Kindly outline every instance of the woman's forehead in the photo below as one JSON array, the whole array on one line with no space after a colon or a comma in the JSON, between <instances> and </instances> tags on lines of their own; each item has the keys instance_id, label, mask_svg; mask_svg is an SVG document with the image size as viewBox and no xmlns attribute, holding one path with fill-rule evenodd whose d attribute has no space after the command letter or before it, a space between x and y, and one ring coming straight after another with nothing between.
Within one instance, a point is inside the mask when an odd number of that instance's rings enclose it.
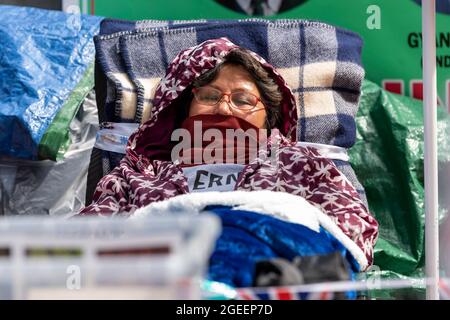
<instances>
[{"instance_id":1,"label":"woman's forehead","mask_svg":"<svg viewBox=\"0 0 450 320\"><path fill-rule=\"evenodd\" d=\"M258 90L254 80L252 76L246 68L240 65L229 64L225 64L219 71L217 76L209 85L216 87L219 89L237 89Z\"/></svg>"}]
</instances>

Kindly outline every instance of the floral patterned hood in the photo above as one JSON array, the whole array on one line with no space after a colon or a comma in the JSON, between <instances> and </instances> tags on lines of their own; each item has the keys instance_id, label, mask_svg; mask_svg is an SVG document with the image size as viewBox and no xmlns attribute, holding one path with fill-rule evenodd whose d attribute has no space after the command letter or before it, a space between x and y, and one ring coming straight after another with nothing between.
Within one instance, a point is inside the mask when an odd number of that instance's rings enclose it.
<instances>
[{"instance_id":1,"label":"floral patterned hood","mask_svg":"<svg viewBox=\"0 0 450 320\"><path fill-rule=\"evenodd\" d=\"M168 160L172 146L170 142L170 135L176 127L176 121L179 111L174 102L191 83L201 75L223 62L225 57L232 51L239 47L226 38L220 38L206 41L196 46L187 49L179 53L168 67L165 77L160 82L156 89L153 101L152 117L145 123L130 137L127 148L127 154L135 159L145 155L146 158ZM296 137L296 128L298 119L295 99L293 93L284 80L274 67L254 52L248 51L269 73L279 86L283 99L280 107L283 121L279 131L283 137Z\"/></svg>"}]
</instances>

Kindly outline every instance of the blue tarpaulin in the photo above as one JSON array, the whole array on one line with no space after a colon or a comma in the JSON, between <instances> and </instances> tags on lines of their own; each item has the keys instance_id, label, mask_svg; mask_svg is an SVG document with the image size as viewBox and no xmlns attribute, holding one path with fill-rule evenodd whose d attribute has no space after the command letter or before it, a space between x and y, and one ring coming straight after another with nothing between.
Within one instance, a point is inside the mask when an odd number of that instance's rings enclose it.
<instances>
[{"instance_id":1,"label":"blue tarpaulin","mask_svg":"<svg viewBox=\"0 0 450 320\"><path fill-rule=\"evenodd\" d=\"M94 59L94 51L93 36L98 33L101 17L67 14L62 12L11 6L0 6L0 156L4 156L28 159L37 159L39 143L54 118L79 82Z\"/></svg>"}]
</instances>

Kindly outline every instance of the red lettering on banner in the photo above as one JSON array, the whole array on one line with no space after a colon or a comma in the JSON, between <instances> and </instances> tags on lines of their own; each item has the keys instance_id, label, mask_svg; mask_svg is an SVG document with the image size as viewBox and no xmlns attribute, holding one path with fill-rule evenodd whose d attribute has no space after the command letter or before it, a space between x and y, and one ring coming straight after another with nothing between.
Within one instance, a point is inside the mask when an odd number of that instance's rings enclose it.
<instances>
[{"instance_id":1,"label":"red lettering on banner","mask_svg":"<svg viewBox=\"0 0 450 320\"><path fill-rule=\"evenodd\" d=\"M405 95L404 88L404 81L400 79L386 79L382 81L382 86L384 90L394 93L398 94ZM410 80L409 91L410 96L416 99L423 100L423 83L421 79L414 79ZM450 112L450 79L446 80L445 93L445 103L448 109L449 114ZM437 99L437 104L442 106L444 103L442 99L441 99L438 94Z\"/></svg>"},{"instance_id":2,"label":"red lettering on banner","mask_svg":"<svg viewBox=\"0 0 450 320\"><path fill-rule=\"evenodd\" d=\"M388 80L383 80L382 83L383 89L396 94L404 95L404 84L403 80L397 79L386 79Z\"/></svg>"},{"instance_id":3,"label":"red lettering on banner","mask_svg":"<svg viewBox=\"0 0 450 320\"><path fill-rule=\"evenodd\" d=\"M423 84L421 80L411 80L410 83L410 96L416 99L423 100Z\"/></svg>"},{"instance_id":4,"label":"red lettering on banner","mask_svg":"<svg viewBox=\"0 0 450 320\"><path fill-rule=\"evenodd\" d=\"M423 100L423 84L422 80L411 80L410 83L410 96L412 96L414 98L421 100ZM442 101L438 95L437 96L437 105L442 105ZM447 96L448 94L448 86L447 88Z\"/></svg>"}]
</instances>

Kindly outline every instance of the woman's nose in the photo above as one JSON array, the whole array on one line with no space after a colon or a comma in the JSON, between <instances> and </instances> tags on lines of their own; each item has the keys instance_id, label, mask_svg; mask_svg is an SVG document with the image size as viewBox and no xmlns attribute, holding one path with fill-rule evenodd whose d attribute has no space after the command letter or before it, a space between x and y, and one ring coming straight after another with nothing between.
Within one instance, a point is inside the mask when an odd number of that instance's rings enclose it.
<instances>
[{"instance_id":1,"label":"woman's nose","mask_svg":"<svg viewBox=\"0 0 450 320\"><path fill-rule=\"evenodd\" d=\"M229 97L224 95L221 100L218 104L216 108L216 113L224 115L232 115L233 113L231 108L232 108L230 104Z\"/></svg>"}]
</instances>

